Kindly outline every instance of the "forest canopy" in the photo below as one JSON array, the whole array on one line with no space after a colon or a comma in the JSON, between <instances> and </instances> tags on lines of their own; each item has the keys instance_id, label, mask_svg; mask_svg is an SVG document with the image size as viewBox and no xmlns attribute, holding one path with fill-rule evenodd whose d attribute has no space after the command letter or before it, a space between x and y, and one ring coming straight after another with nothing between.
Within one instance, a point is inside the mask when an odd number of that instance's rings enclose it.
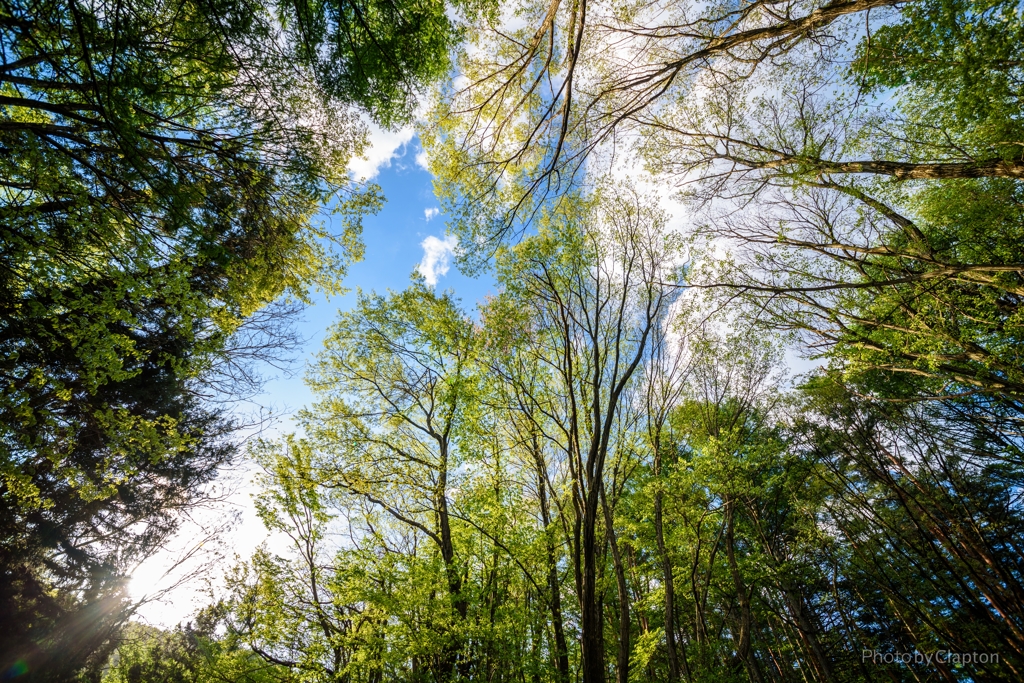
<instances>
[{"instance_id":1,"label":"forest canopy","mask_svg":"<svg viewBox=\"0 0 1024 683\"><path fill-rule=\"evenodd\" d=\"M314 289L336 292L348 264L361 257L360 217L381 205L378 188L349 179L347 162L364 149L367 116L387 126L409 119L416 93L446 69L455 32L440 3L364 4L168 0L0 2L0 386L0 666L55 680L71 680L83 671L98 672L132 606L123 593L127 574L162 545L222 466L235 459L234 422L224 403L256 392L260 363L276 361L297 342L286 317ZM329 233L319 215L327 207L342 216L342 230Z\"/></svg>"},{"instance_id":2,"label":"forest canopy","mask_svg":"<svg viewBox=\"0 0 1024 683\"><path fill-rule=\"evenodd\" d=\"M38 681L612 681L1017 681L1024 675L1024 329L1024 12L1019 2L986 0L518 1L513 3L162 1L110 3L60 0L2 5L0 345L1 664L7 678ZM402 291L364 292L338 317L305 378L316 400L298 413L299 432L239 445L229 400L259 387L258 368L296 343L287 316L316 290L339 292L349 264L361 257L360 219L382 205L380 189L351 176L347 163L366 149L366 123L417 127L463 272L492 275L497 294L471 307L418 276ZM242 458L260 467L255 507L265 528L286 542L237 559L209 606L173 631L126 624L133 608L123 589L130 567L159 548L225 465ZM326 210L343 215L340 233L322 227Z\"/></svg>"}]
</instances>

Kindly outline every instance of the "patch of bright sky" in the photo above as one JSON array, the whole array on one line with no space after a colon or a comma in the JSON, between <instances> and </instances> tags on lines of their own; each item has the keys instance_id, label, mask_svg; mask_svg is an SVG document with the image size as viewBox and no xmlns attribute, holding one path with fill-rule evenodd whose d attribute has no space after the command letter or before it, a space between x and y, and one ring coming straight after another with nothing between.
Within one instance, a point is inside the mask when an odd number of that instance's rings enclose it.
<instances>
[{"instance_id":1,"label":"patch of bright sky","mask_svg":"<svg viewBox=\"0 0 1024 683\"><path fill-rule=\"evenodd\" d=\"M476 278L465 277L454 267L452 251L457 243L454 237L445 235L445 218L433 193L432 178L421 163L422 151L414 137L396 146L391 157L379 157L376 175L368 176L381 186L387 202L379 213L364 220L365 257L362 261L351 266L344 284L352 290L347 294L329 299L317 295L314 305L306 310L298 330L308 341L304 350L304 358L309 361L320 350L328 328L335 320L339 311L350 309L355 303L358 289L383 293L389 290L398 291L407 288L415 271L422 273L428 283L442 290L453 290L468 314L475 315L476 304L497 291L493 279L486 275ZM299 373L297 377L276 379L268 384L260 402L281 414L293 412L311 402L312 398Z\"/></svg>"},{"instance_id":2,"label":"patch of bright sky","mask_svg":"<svg viewBox=\"0 0 1024 683\"><path fill-rule=\"evenodd\" d=\"M430 285L455 292L467 314L475 315L476 304L497 290L491 277L468 278L453 266L454 237L445 236L445 220L433 191L431 175L425 170L425 155L410 129L391 133L377 129L371 135L372 146L364 159L350 165L354 175L372 180L380 185L387 200L381 212L364 220L365 260L352 265L344 283L352 290L347 294L329 299L319 294L298 323L298 331L306 341L292 377L277 376L266 384L264 392L252 401L265 414L268 410L277 418L262 435L271 437L296 430L294 413L314 400L302 379L302 367L320 351L329 326L335 322L338 312L354 306L358 290L382 292L406 289L415 271L421 273ZM231 476L235 488L221 508L198 512L167 549L140 566L133 576L131 588L133 599L159 594L204 563L216 562L202 573L215 585L233 561L232 557L246 558L269 537L252 505L254 468L243 468ZM204 592L208 583L193 577L158 600L143 606L138 617L156 626L169 627L190 619L195 610L205 604ZM239 514L239 523L217 542L208 540L199 547L206 535L203 530L215 528L229 514ZM181 557L190 557L182 566L166 574Z\"/></svg>"}]
</instances>

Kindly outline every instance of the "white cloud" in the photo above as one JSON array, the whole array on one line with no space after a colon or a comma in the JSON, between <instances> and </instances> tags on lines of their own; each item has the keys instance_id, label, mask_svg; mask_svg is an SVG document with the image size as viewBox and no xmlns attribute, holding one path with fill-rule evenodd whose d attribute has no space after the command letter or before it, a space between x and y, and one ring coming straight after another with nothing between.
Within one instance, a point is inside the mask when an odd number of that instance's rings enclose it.
<instances>
[{"instance_id":1,"label":"white cloud","mask_svg":"<svg viewBox=\"0 0 1024 683\"><path fill-rule=\"evenodd\" d=\"M416 164L424 170L429 170L429 162L426 151L421 148L415 156L415 160Z\"/></svg>"},{"instance_id":2,"label":"white cloud","mask_svg":"<svg viewBox=\"0 0 1024 683\"><path fill-rule=\"evenodd\" d=\"M457 238L453 235L447 235L443 239L433 236L429 236L420 244L424 251L423 258L417 267L418 272L423 276L427 284L431 286L436 286L438 278L443 276L449 271L451 258L457 246Z\"/></svg>"},{"instance_id":3,"label":"white cloud","mask_svg":"<svg viewBox=\"0 0 1024 683\"><path fill-rule=\"evenodd\" d=\"M353 158L349 163L349 170L353 175L355 179L372 179L378 174L381 168L390 166L391 160L398 154L401 149L413 139L416 130L411 125L396 131L388 131L369 123L369 144L362 158Z\"/></svg>"},{"instance_id":4,"label":"white cloud","mask_svg":"<svg viewBox=\"0 0 1024 683\"><path fill-rule=\"evenodd\" d=\"M439 215L439 209L435 207L431 207L424 210L425 220L428 222L435 217Z\"/></svg>"}]
</instances>

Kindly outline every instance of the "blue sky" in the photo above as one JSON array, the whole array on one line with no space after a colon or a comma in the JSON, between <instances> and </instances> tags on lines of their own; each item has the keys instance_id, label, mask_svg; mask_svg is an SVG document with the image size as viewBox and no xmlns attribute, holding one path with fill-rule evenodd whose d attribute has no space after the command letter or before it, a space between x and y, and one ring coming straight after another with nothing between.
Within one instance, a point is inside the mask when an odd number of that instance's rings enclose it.
<instances>
[{"instance_id":1,"label":"blue sky","mask_svg":"<svg viewBox=\"0 0 1024 683\"><path fill-rule=\"evenodd\" d=\"M302 381L303 365L321 349L327 328L335 321L339 310L346 310L354 305L357 289L382 293L389 289L400 290L410 285L410 278L425 256L424 242L437 248L445 238L445 217L434 194L431 176L416 159L420 151L417 139L413 138L397 147L389 161L378 160L362 167L363 172L377 172L372 180L381 186L387 201L380 213L364 218L365 255L362 261L352 265L344 283L351 291L346 295L327 299L318 293L314 305L306 310L298 327L302 336L308 340L297 363L295 376L286 379L272 369L267 376L279 376L267 384L264 393L254 399L255 403L274 412L281 420L275 430L289 431L292 427L289 416L312 401L312 396ZM494 281L487 274L475 279L463 275L450 263L446 274L437 273L437 290L452 290L469 313L474 313L475 305L489 293L495 293Z\"/></svg>"}]
</instances>

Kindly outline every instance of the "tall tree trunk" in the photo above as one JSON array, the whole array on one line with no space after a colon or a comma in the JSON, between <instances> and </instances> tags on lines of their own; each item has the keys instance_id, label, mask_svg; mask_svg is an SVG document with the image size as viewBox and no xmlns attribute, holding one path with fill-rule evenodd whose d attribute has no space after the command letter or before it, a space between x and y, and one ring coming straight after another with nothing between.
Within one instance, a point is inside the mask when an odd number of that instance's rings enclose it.
<instances>
[{"instance_id":1,"label":"tall tree trunk","mask_svg":"<svg viewBox=\"0 0 1024 683\"><path fill-rule=\"evenodd\" d=\"M602 608L597 589L597 572L598 550L596 531L599 503L600 484L594 482L588 491L585 501L581 523L581 550L582 560L580 605L581 609L581 639L583 683L605 683L604 647L603 636Z\"/></svg>"},{"instance_id":2,"label":"tall tree trunk","mask_svg":"<svg viewBox=\"0 0 1024 683\"><path fill-rule=\"evenodd\" d=\"M456 563L447 502L447 473L443 466L439 476L435 503L437 518L438 535L440 539L440 550L445 569L451 603L461 621L465 619L468 613L468 603L462 592L462 578ZM443 657L443 678L453 680L458 678L466 664L461 645L457 643L446 645ZM442 444L442 462L447 464L447 452Z\"/></svg>"},{"instance_id":3,"label":"tall tree trunk","mask_svg":"<svg viewBox=\"0 0 1024 683\"><path fill-rule=\"evenodd\" d=\"M537 471L539 499L542 519L546 539L548 571L549 606L551 613L555 644L555 658L556 680L562 683L568 683L570 673L569 669L568 650L565 634L560 597L560 587L558 579L557 561L554 540L551 536L551 519L548 499L544 460L541 454L538 437L533 433L532 438L533 456Z\"/></svg>"},{"instance_id":4,"label":"tall tree trunk","mask_svg":"<svg viewBox=\"0 0 1024 683\"><path fill-rule=\"evenodd\" d=\"M664 537L663 508L663 499L664 495L659 486L655 493L654 502L654 522L657 547L662 568L664 595L664 624L669 670L669 683L673 683L679 679L680 662L677 652L675 634L674 606L675 602L673 568L667 550ZM655 439L654 473L656 478L660 478L662 474L662 462L660 448L660 439ZM686 681L692 680L685 652L681 662Z\"/></svg>"},{"instance_id":5,"label":"tall tree trunk","mask_svg":"<svg viewBox=\"0 0 1024 683\"><path fill-rule=\"evenodd\" d=\"M540 643L544 629L542 625L538 626L532 617L529 621L529 626L531 646L531 653L533 664L533 672L531 676L532 683L541 683L541 667L539 666L540 656ZM486 681L490 681L494 679L493 669L489 667ZM529 594L527 597L527 613L530 614L529 598Z\"/></svg>"},{"instance_id":6,"label":"tall tree trunk","mask_svg":"<svg viewBox=\"0 0 1024 683\"><path fill-rule=\"evenodd\" d=\"M831 683L832 679L831 665L821 646L817 636L818 630L808 616L805 608L806 602L798 591L791 587L785 587L784 592L788 610L797 627L800 638L809 654L816 670L820 680Z\"/></svg>"},{"instance_id":7,"label":"tall tree trunk","mask_svg":"<svg viewBox=\"0 0 1024 683\"><path fill-rule=\"evenodd\" d=\"M737 641L737 649L739 657L743 662L748 672L750 679L756 683L765 683L751 643L751 635L753 628L753 620L748 592L739 570L735 554L734 513L734 502L728 495L724 499L726 519L726 549L728 562L739 605L739 631Z\"/></svg>"},{"instance_id":8,"label":"tall tree trunk","mask_svg":"<svg viewBox=\"0 0 1024 683\"><path fill-rule=\"evenodd\" d=\"M616 679L617 683L628 683L629 675L630 631L630 619L629 598L625 572L614 529L612 513L602 486L601 491L601 500L606 530L606 536L612 552L613 566L616 578L617 596L619 604L618 615L619 627L617 652Z\"/></svg>"}]
</instances>

